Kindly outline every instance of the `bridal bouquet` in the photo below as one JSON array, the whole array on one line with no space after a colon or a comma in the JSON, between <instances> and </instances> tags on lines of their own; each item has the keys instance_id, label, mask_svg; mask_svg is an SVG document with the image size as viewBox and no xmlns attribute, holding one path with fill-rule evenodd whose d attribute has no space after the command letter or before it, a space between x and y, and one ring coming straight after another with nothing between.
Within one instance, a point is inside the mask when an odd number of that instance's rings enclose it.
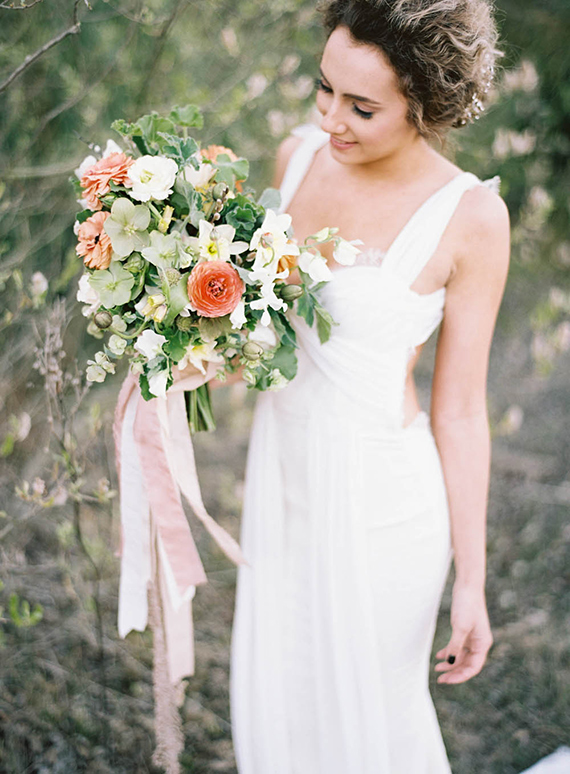
<instances>
[{"instance_id":1,"label":"bridal bouquet","mask_svg":"<svg viewBox=\"0 0 570 774\"><path fill-rule=\"evenodd\" d=\"M130 124L118 119L112 126L124 139L125 151L110 140L100 159L89 155L77 169L74 181L83 209L76 218L77 252L83 258L86 271L79 280L78 300L86 304L82 313L91 319L87 330L99 338L107 337L104 346L87 365L87 380L100 382L115 371L115 361L127 355L132 373L137 374L143 399L163 396L185 368L206 374L205 364L216 363L218 380L242 367L242 376L250 388L278 390L296 375L296 334L286 314L291 307L311 325L316 325L321 343L329 339L333 319L317 300L318 289L332 276L318 245L333 240L335 260L348 265L359 251L355 244L336 236L338 228L324 228L298 245L292 236L290 214L278 214L280 192L268 187L257 200L252 190L242 188L248 176L248 161L224 146L212 145L202 149L187 131L204 125L197 106L175 107L167 116L151 113ZM206 383L186 394L192 430L214 427ZM299 284L286 282L293 268L298 268Z\"/></svg>"}]
</instances>

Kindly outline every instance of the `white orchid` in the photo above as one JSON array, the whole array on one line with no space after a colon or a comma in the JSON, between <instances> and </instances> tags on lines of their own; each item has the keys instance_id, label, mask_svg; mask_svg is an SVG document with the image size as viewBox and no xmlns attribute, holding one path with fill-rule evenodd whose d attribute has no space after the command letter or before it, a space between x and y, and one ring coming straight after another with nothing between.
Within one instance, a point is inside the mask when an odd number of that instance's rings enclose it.
<instances>
[{"instance_id":1,"label":"white orchid","mask_svg":"<svg viewBox=\"0 0 570 774\"><path fill-rule=\"evenodd\" d=\"M224 361L223 355L215 351L216 345L216 339L204 341L202 344L189 344L183 357L178 364L179 370L183 370L189 363L199 370L203 375L207 374L202 361L218 363Z\"/></svg>"},{"instance_id":2,"label":"white orchid","mask_svg":"<svg viewBox=\"0 0 570 774\"><path fill-rule=\"evenodd\" d=\"M248 340L261 345L265 349L269 348L270 349L276 346L277 342L276 334L271 326L266 326L260 323L258 323L253 331L248 334Z\"/></svg>"},{"instance_id":3,"label":"white orchid","mask_svg":"<svg viewBox=\"0 0 570 774\"><path fill-rule=\"evenodd\" d=\"M357 239L348 241L338 237L335 248L333 250L333 256L337 263L347 266L354 265L356 257L361 251L356 245L363 244L363 240Z\"/></svg>"},{"instance_id":4,"label":"white orchid","mask_svg":"<svg viewBox=\"0 0 570 774\"><path fill-rule=\"evenodd\" d=\"M238 302L236 307L230 315L229 318L233 329L241 329L247 321L245 313L245 303L243 299Z\"/></svg>"},{"instance_id":5,"label":"white orchid","mask_svg":"<svg viewBox=\"0 0 570 774\"><path fill-rule=\"evenodd\" d=\"M86 273L82 275L79 281L78 289L76 294L76 298L79 302L87 305L82 308L82 313L85 317L89 317L97 311L101 303L99 294L91 285L89 281L90 275Z\"/></svg>"},{"instance_id":6,"label":"white orchid","mask_svg":"<svg viewBox=\"0 0 570 774\"><path fill-rule=\"evenodd\" d=\"M140 334L136 341L134 346L136 350L149 360L151 360L161 354L163 354L162 346L167 340L165 336L158 334L153 330L147 329Z\"/></svg>"},{"instance_id":7,"label":"white orchid","mask_svg":"<svg viewBox=\"0 0 570 774\"><path fill-rule=\"evenodd\" d=\"M146 202L151 199L158 200L163 200L172 194L174 182L178 171L178 166L174 160L166 157L145 155L135 160L128 172L129 178L133 184L130 194L136 200Z\"/></svg>"},{"instance_id":8,"label":"white orchid","mask_svg":"<svg viewBox=\"0 0 570 774\"><path fill-rule=\"evenodd\" d=\"M291 217L288 213L279 214L274 210L268 209L261 227L255 231L250 243L250 249L256 252L256 256L252 269L255 274L265 273L270 274L276 274L279 260L283 255L299 255L299 248L293 241L289 239L286 232L291 224ZM289 275L287 270L285 276Z\"/></svg>"},{"instance_id":9,"label":"white orchid","mask_svg":"<svg viewBox=\"0 0 570 774\"><path fill-rule=\"evenodd\" d=\"M168 369L164 369L156 373L149 375L148 380L149 392L156 397L166 398L166 387L168 379Z\"/></svg>"},{"instance_id":10,"label":"white orchid","mask_svg":"<svg viewBox=\"0 0 570 774\"><path fill-rule=\"evenodd\" d=\"M263 326L268 326L272 320L268 309L271 308L275 310L287 309L287 304L280 298L276 296L274 285L272 278L268 277L265 281L262 281L260 289L261 297L250 302L250 308L258 310L263 310L263 314L260 321Z\"/></svg>"},{"instance_id":11,"label":"white orchid","mask_svg":"<svg viewBox=\"0 0 570 774\"><path fill-rule=\"evenodd\" d=\"M304 251L298 260L298 266L301 270L309 275L314 282L329 281L332 277L332 273L327 264L326 260L322 255L314 253L310 251Z\"/></svg>"},{"instance_id":12,"label":"white orchid","mask_svg":"<svg viewBox=\"0 0 570 774\"><path fill-rule=\"evenodd\" d=\"M231 255L240 254L250 247L246 242L241 241L233 242L235 234L235 228L228 224L224 224L216 226L202 218L199 223L199 232L197 237L192 237L186 238L185 242L190 249L198 254L201 259L206 260L218 260L229 261Z\"/></svg>"}]
</instances>

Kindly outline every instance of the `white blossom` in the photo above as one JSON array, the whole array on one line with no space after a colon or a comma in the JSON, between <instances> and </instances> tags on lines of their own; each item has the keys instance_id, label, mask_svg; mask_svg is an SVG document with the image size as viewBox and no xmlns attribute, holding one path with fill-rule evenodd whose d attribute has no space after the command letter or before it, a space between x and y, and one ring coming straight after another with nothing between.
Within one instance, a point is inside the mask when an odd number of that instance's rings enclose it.
<instances>
[{"instance_id":1,"label":"white blossom","mask_svg":"<svg viewBox=\"0 0 570 774\"><path fill-rule=\"evenodd\" d=\"M135 345L135 349L143 355L149 360L163 353L162 346L167 341L166 337L150 329L146 329L137 339Z\"/></svg>"}]
</instances>

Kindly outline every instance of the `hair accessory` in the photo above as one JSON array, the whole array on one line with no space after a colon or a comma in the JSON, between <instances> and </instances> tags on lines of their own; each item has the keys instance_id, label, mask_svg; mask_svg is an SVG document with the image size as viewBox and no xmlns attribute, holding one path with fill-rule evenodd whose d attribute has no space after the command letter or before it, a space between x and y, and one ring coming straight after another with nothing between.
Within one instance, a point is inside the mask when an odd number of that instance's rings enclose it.
<instances>
[{"instance_id":1,"label":"hair accessory","mask_svg":"<svg viewBox=\"0 0 570 774\"><path fill-rule=\"evenodd\" d=\"M458 122L458 126L464 126L479 119L485 108L482 99L490 90L494 77L495 69L493 63L487 63L484 67L482 73L486 78L481 92L475 91L471 97L471 101L465 110L461 118Z\"/></svg>"}]
</instances>

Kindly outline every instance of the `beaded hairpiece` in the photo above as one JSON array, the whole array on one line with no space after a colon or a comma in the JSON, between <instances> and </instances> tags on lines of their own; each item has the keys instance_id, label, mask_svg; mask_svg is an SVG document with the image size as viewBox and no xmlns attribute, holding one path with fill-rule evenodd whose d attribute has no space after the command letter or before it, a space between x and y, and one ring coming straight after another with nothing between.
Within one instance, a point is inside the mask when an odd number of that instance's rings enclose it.
<instances>
[{"instance_id":1,"label":"beaded hairpiece","mask_svg":"<svg viewBox=\"0 0 570 774\"><path fill-rule=\"evenodd\" d=\"M493 63L487 63L483 69L483 74L486 78L482 90L474 92L470 102L458 122L458 126L464 126L479 119L485 109L482 99L490 90L494 77L495 69Z\"/></svg>"}]
</instances>

